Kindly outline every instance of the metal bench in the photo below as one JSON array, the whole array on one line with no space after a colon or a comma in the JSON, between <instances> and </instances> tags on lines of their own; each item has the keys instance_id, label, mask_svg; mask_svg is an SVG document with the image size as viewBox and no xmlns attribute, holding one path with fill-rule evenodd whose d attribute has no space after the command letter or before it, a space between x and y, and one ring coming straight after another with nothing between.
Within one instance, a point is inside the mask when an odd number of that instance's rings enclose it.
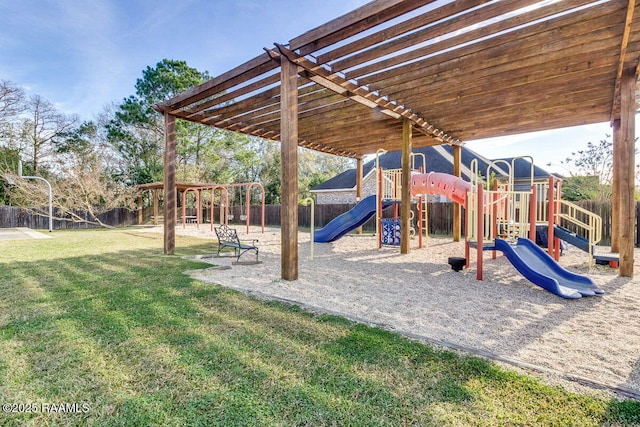
<instances>
[{"instance_id":1,"label":"metal bench","mask_svg":"<svg viewBox=\"0 0 640 427\"><path fill-rule=\"evenodd\" d=\"M255 254L255 262L250 263L259 263L258 258L259 249L254 245L259 240L251 240L251 244L247 241L241 242L238 236L236 230L225 225L214 228L218 241L218 246L217 257L226 248L232 248L238 264L240 261L240 257L247 252L253 251Z\"/></svg>"}]
</instances>

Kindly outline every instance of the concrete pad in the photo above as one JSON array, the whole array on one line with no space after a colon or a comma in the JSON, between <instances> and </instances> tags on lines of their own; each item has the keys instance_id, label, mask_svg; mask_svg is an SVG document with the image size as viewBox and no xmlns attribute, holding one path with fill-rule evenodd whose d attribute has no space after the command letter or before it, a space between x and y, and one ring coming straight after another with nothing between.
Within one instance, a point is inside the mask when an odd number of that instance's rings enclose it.
<instances>
[{"instance_id":1,"label":"concrete pad","mask_svg":"<svg viewBox=\"0 0 640 427\"><path fill-rule=\"evenodd\" d=\"M51 238L52 236L31 229L26 227L20 227L16 228L0 228L0 240L14 240L37 239L42 239Z\"/></svg>"}]
</instances>

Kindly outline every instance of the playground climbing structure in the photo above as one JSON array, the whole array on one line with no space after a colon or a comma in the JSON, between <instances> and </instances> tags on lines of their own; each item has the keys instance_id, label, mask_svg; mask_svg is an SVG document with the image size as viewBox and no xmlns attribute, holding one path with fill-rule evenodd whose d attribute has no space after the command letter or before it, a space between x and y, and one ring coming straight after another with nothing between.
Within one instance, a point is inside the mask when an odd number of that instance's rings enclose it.
<instances>
[{"instance_id":1,"label":"playground climbing structure","mask_svg":"<svg viewBox=\"0 0 640 427\"><path fill-rule=\"evenodd\" d=\"M560 225L561 222L574 228L580 228L580 239L584 240L591 265L595 244L601 239L601 222L600 217L569 202L560 199L562 181L552 176L548 181L535 181L533 161L531 159L531 177L527 188L516 192L513 171L516 158L511 164L501 161L508 172L508 179L500 181L493 172L498 168L497 162L489 164L483 179L475 161L471 165L472 175L471 190L467 196L465 253L468 267L472 248L476 250L476 272L478 281L483 279L483 253L490 250L496 258L496 251L501 251L521 274L537 285L564 298L579 298L603 293L590 278L569 273L557 263L560 253L559 232L566 229ZM546 228L548 253L546 253L535 244L538 228ZM572 234L567 231L561 233Z\"/></svg>"}]
</instances>

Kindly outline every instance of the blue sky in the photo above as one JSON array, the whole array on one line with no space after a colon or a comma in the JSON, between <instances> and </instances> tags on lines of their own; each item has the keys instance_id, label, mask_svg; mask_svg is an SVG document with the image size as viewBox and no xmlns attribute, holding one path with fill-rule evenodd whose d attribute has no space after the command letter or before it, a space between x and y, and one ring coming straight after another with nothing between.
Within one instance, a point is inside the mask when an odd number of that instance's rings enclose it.
<instances>
[{"instance_id":1,"label":"blue sky","mask_svg":"<svg viewBox=\"0 0 640 427\"><path fill-rule=\"evenodd\" d=\"M27 93L39 94L52 102L63 112L77 114L84 120L92 119L109 103L118 102L135 92L134 84L147 66L153 66L164 58L184 60L191 66L215 76L260 54L263 47L272 47L274 42L283 43L309 30L368 2L364 0L121 0L0 0L0 79L8 80L24 88ZM573 151L585 147L588 141L596 142L612 131L607 123L578 128L478 141L467 141L468 147L489 158L531 154L537 164L558 163ZM560 167L549 167L551 171L566 172Z\"/></svg>"}]
</instances>

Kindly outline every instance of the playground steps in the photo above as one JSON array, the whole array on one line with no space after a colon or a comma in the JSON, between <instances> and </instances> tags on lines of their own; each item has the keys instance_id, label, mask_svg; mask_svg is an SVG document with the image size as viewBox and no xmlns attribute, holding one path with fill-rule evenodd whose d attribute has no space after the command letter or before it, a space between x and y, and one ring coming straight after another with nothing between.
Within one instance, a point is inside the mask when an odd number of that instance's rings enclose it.
<instances>
[{"instance_id":1,"label":"playground steps","mask_svg":"<svg viewBox=\"0 0 640 427\"><path fill-rule=\"evenodd\" d=\"M603 253L601 254L594 254L593 256L596 264L601 265L608 265L613 268L618 268L619 264L619 253Z\"/></svg>"},{"instance_id":2,"label":"playground steps","mask_svg":"<svg viewBox=\"0 0 640 427\"><path fill-rule=\"evenodd\" d=\"M484 241L483 244L482 249L483 251L496 250L495 243L494 241ZM468 244L470 248L472 248L476 249L477 247L477 242L473 241L469 241Z\"/></svg>"},{"instance_id":3,"label":"playground steps","mask_svg":"<svg viewBox=\"0 0 640 427\"><path fill-rule=\"evenodd\" d=\"M611 253L603 253L599 254L597 253L599 248L596 244L590 248L588 240L581 236L580 236L561 226L555 224L554 229L554 236L586 252L592 251L591 252L597 264L604 265L609 265L614 268L617 268L619 261L619 254Z\"/></svg>"}]
</instances>

